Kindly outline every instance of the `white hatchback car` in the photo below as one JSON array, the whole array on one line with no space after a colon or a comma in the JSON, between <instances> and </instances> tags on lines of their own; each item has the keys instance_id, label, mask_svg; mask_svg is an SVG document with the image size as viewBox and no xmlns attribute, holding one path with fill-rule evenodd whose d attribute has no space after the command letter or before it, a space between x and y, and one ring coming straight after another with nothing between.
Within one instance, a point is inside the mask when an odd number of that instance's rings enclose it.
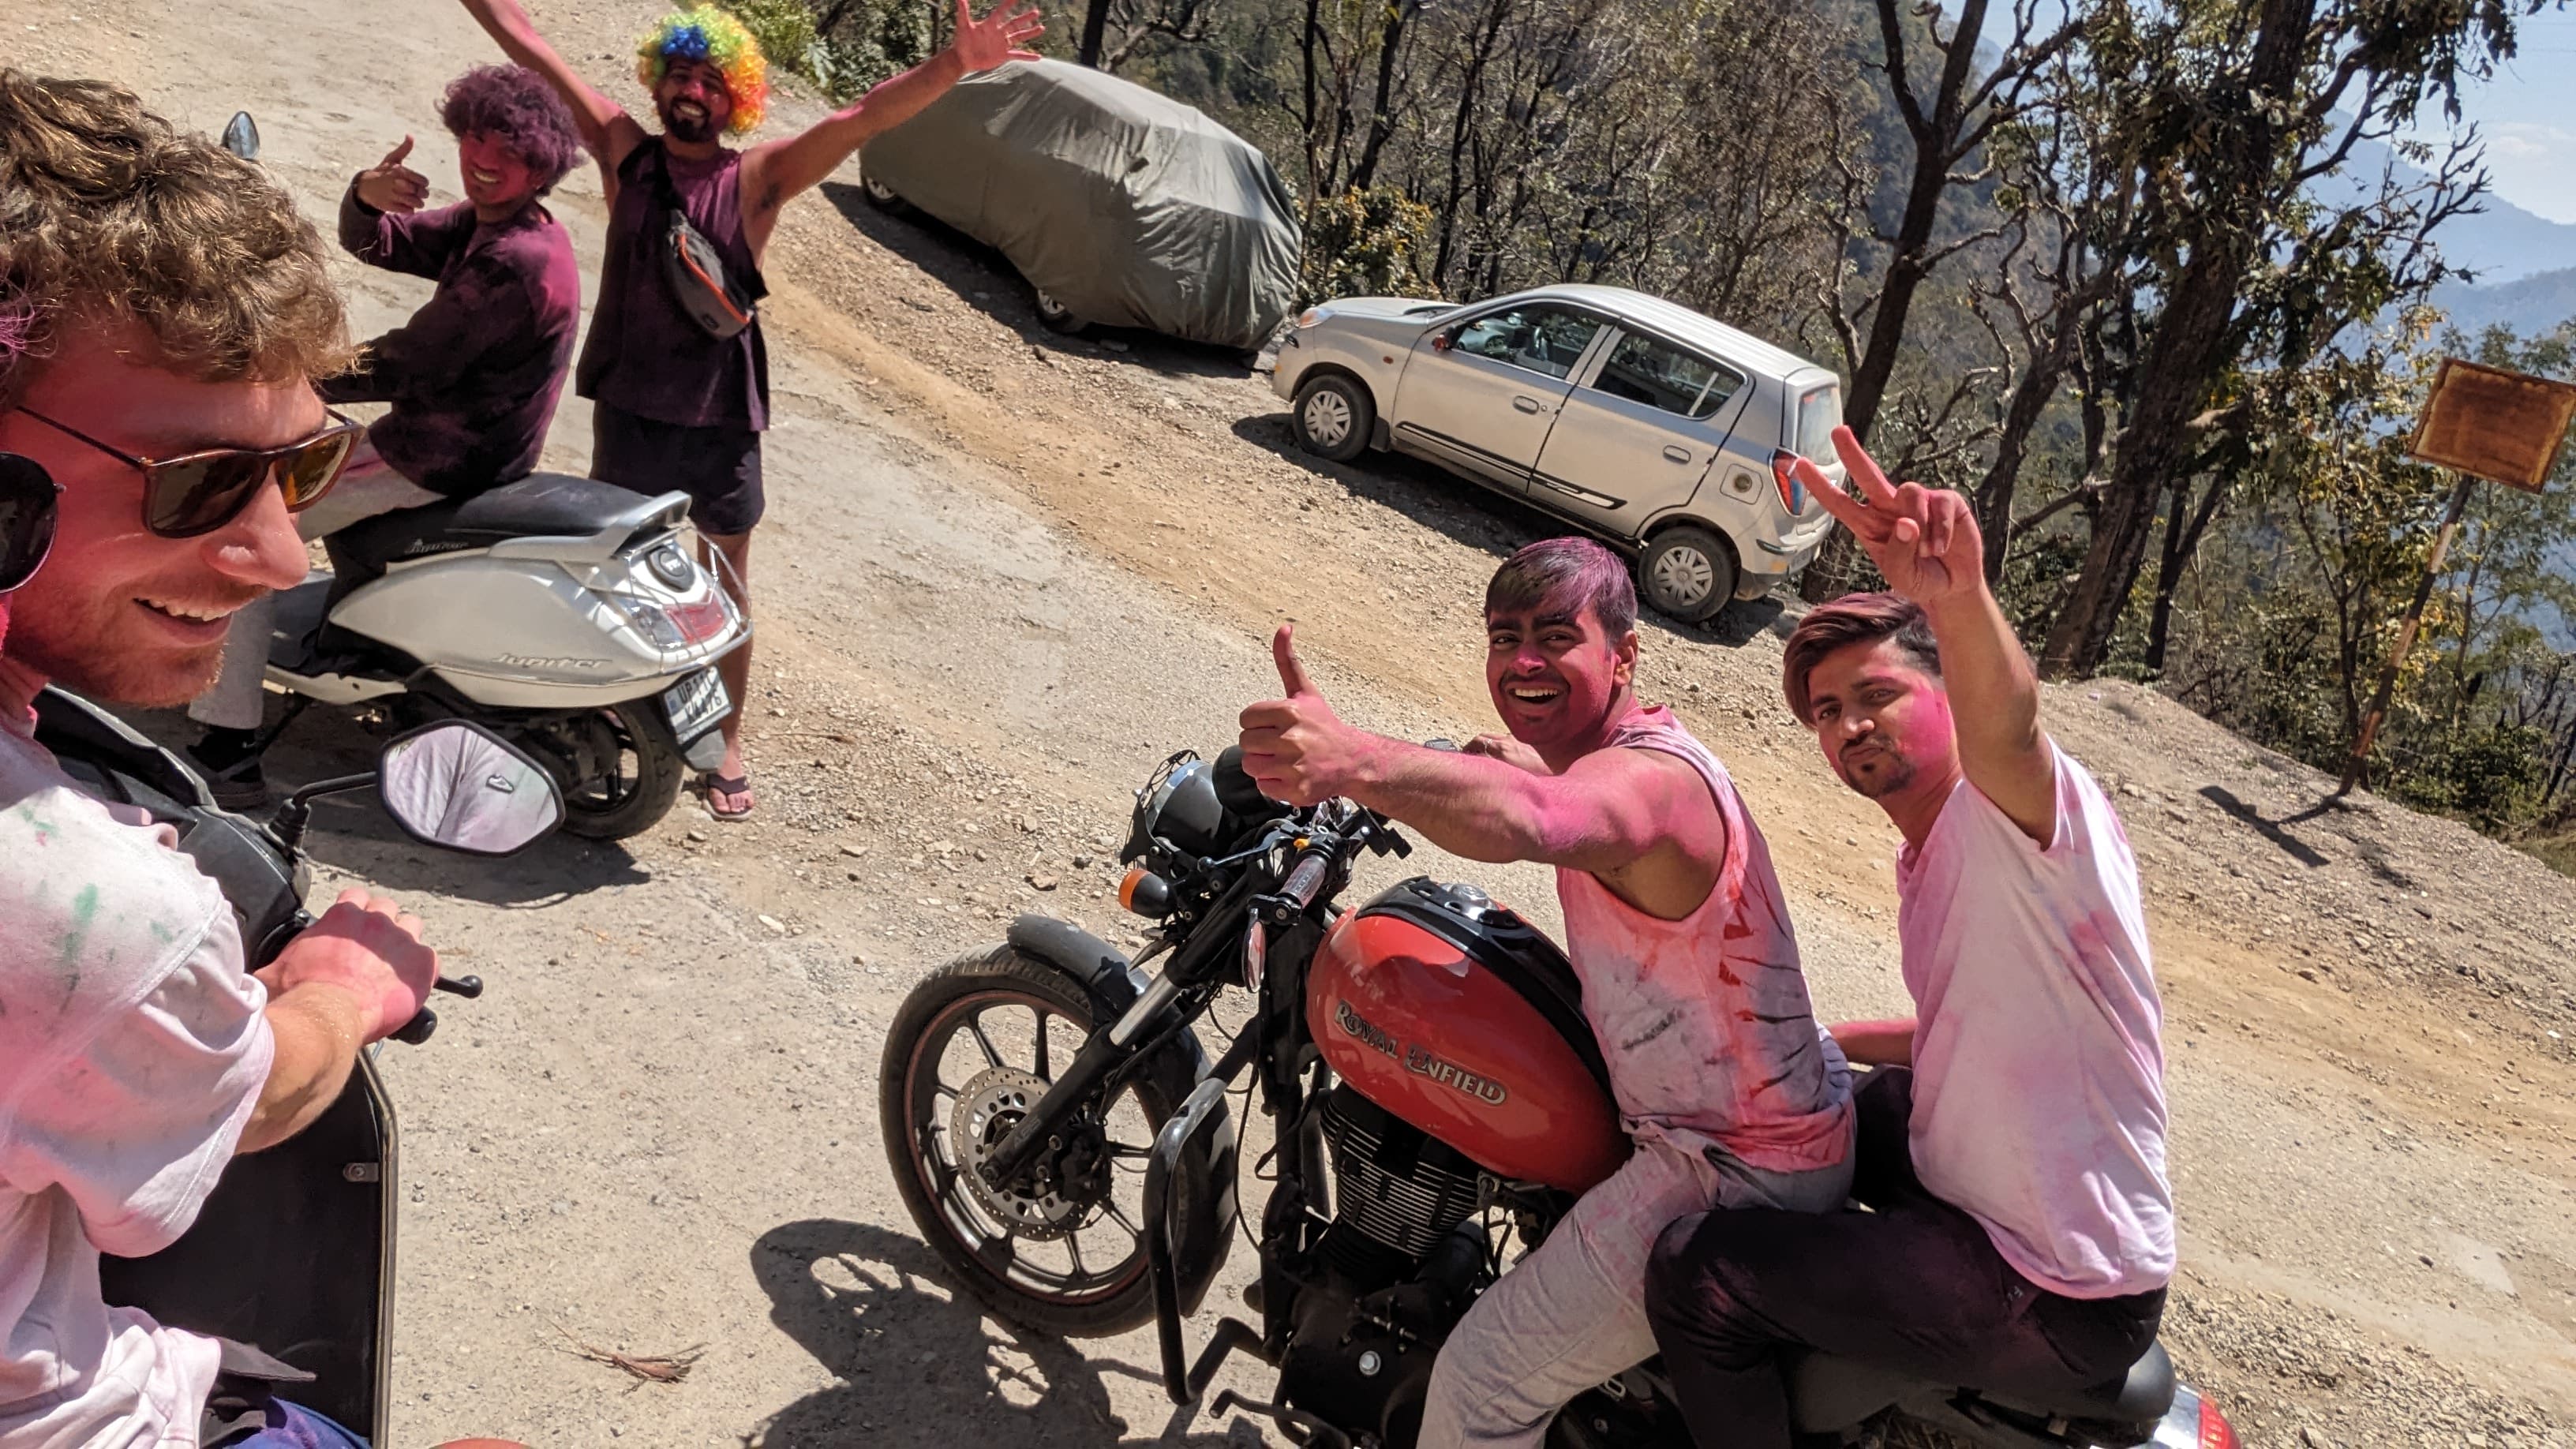
<instances>
[{"instance_id":1,"label":"white hatchback car","mask_svg":"<svg viewBox=\"0 0 2576 1449\"><path fill-rule=\"evenodd\" d=\"M1839 380L1831 371L1666 300L1616 287L1564 284L1463 305L1388 298L1346 298L1308 309L1281 343L1273 380L1302 448L1344 462L1373 446L1417 455L1558 515L1633 555L1642 600L1667 616L1693 624L1716 616L1732 599L1756 597L1811 559L1833 521L1789 474L1789 459L1804 453L1841 482L1829 433L1841 421Z\"/></svg>"}]
</instances>

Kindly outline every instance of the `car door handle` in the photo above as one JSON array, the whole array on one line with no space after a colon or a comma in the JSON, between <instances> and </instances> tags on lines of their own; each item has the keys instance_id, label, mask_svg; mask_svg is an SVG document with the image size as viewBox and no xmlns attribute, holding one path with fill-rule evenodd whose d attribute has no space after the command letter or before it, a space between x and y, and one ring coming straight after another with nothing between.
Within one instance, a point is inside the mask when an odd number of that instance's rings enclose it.
<instances>
[{"instance_id":1,"label":"car door handle","mask_svg":"<svg viewBox=\"0 0 2576 1449\"><path fill-rule=\"evenodd\" d=\"M1525 414L1536 415L1543 411L1543 405L1536 400L1525 396L1515 396L1512 404L1515 409Z\"/></svg>"},{"instance_id":2,"label":"car door handle","mask_svg":"<svg viewBox=\"0 0 2576 1449\"><path fill-rule=\"evenodd\" d=\"M1663 457L1676 464L1688 464L1691 460L1691 454L1685 449L1676 445L1666 445L1662 450Z\"/></svg>"}]
</instances>

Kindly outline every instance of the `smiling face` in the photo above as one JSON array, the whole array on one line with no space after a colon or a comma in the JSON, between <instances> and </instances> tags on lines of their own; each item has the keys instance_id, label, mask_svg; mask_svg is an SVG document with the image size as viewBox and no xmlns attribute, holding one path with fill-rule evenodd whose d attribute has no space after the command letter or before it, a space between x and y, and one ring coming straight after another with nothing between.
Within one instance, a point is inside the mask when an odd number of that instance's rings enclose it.
<instances>
[{"instance_id":1,"label":"smiling face","mask_svg":"<svg viewBox=\"0 0 2576 1449\"><path fill-rule=\"evenodd\" d=\"M1942 784L1956 772L1956 740L1946 687L1893 638L1885 639L1848 645L1819 659L1806 678L1813 730L1831 769L1861 796L1883 801L1921 782Z\"/></svg>"},{"instance_id":2,"label":"smiling face","mask_svg":"<svg viewBox=\"0 0 2576 1449\"><path fill-rule=\"evenodd\" d=\"M1626 712L1639 642L1633 628L1612 639L1594 608L1549 598L1528 609L1488 614L1487 676L1491 699L1510 735L1535 749L1553 765L1592 749L1608 725Z\"/></svg>"},{"instance_id":3,"label":"smiling face","mask_svg":"<svg viewBox=\"0 0 2576 1449\"><path fill-rule=\"evenodd\" d=\"M306 554L279 489L270 485L224 527L191 539L161 539L143 526L143 475L127 464L19 413L0 414L0 449L33 457L62 487L56 545L47 565L11 597L6 656L48 679L109 702L154 707L181 704L203 691L218 669L231 614L263 593L295 585L305 574ZM165 458L214 447L279 448L312 435L325 421L323 405L307 383L198 382L154 366L149 338L139 330L65 326L58 354L27 390L23 405L133 455Z\"/></svg>"},{"instance_id":4,"label":"smiling face","mask_svg":"<svg viewBox=\"0 0 2576 1449\"><path fill-rule=\"evenodd\" d=\"M721 70L712 63L673 57L667 60L663 76L652 89L657 114L670 138L689 144L710 143L728 124L734 107Z\"/></svg>"},{"instance_id":5,"label":"smiling face","mask_svg":"<svg viewBox=\"0 0 2576 1449\"><path fill-rule=\"evenodd\" d=\"M539 176L505 139L484 133L473 133L458 139L461 180L464 194L483 220L501 220L515 213L539 191Z\"/></svg>"}]
</instances>

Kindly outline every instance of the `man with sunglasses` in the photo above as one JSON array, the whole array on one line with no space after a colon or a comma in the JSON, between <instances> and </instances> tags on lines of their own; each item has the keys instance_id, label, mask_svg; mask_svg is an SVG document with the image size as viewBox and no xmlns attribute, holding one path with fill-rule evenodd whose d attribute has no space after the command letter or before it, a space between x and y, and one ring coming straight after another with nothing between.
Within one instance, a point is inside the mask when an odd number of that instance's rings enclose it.
<instances>
[{"instance_id":1,"label":"man with sunglasses","mask_svg":"<svg viewBox=\"0 0 2576 1449\"><path fill-rule=\"evenodd\" d=\"M301 579L305 553L290 512L322 495L347 457L358 429L328 413L308 381L347 364L345 327L318 236L259 169L159 120L122 88L0 71L0 278L0 524L56 510L53 557L12 595L0 653L0 1449L115 1444L346 1448L359 1440L224 1369L220 1345L102 1301L99 1254L147 1255L186 1231L230 1156L292 1137L336 1099L360 1049L416 1015L437 969L414 916L354 889L256 975L247 972L235 910L183 853L175 830L83 793L32 735L32 701L51 682L114 705L173 706L196 696L216 670L230 617L244 604ZM8 528L0 563L23 575L39 553Z\"/></svg>"}]
</instances>

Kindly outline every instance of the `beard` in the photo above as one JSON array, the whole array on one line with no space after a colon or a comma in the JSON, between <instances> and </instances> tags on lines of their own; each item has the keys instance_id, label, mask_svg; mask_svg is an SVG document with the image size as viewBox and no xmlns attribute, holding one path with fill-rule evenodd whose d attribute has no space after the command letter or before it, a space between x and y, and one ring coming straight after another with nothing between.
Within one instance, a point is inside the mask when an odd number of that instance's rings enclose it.
<instances>
[{"instance_id":1,"label":"beard","mask_svg":"<svg viewBox=\"0 0 2576 1449\"><path fill-rule=\"evenodd\" d=\"M123 597L69 594L41 589L42 577L12 597L12 622L7 645L8 657L44 678L100 702L147 708L166 708L186 704L203 693L220 671L226 641L186 647L142 634L128 612L138 607Z\"/></svg>"},{"instance_id":2,"label":"beard","mask_svg":"<svg viewBox=\"0 0 2576 1449\"><path fill-rule=\"evenodd\" d=\"M721 122L711 115L702 114L694 117L680 116L668 105L657 105L657 112L668 136L685 144L701 144L714 139L721 127Z\"/></svg>"},{"instance_id":3,"label":"beard","mask_svg":"<svg viewBox=\"0 0 2576 1449\"><path fill-rule=\"evenodd\" d=\"M1852 789L1865 798L1876 800L1903 790L1912 783L1916 775L1916 766L1890 746L1882 745L1863 753L1857 764L1837 755L1834 764L1837 775ZM1861 766L1873 767L1866 773L1862 772Z\"/></svg>"}]
</instances>

